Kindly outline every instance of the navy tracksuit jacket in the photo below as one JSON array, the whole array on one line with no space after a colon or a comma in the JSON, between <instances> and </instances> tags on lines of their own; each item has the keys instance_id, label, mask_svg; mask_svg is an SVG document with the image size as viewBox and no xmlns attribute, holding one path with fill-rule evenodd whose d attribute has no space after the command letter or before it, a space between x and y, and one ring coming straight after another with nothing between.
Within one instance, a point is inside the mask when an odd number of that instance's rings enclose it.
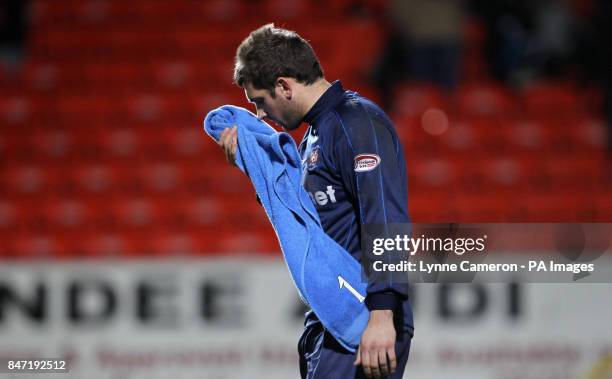
<instances>
[{"instance_id":1,"label":"navy tracksuit jacket","mask_svg":"<svg viewBox=\"0 0 612 379\"><path fill-rule=\"evenodd\" d=\"M313 200L319 214L324 231L361 262L360 230L362 225L373 224L409 223L406 168L402 147L392 124L386 114L374 103L354 92L344 90L340 82L336 81L319 99L303 119L310 125L298 149L302 158L303 186ZM408 300L408 283L378 282L369 284L367 289L366 304L370 310L383 309L393 309L398 319L396 325L398 336L403 333L413 334L413 318L411 306ZM305 333L300 342L300 352L308 356L317 358L316 366L312 361L307 365L311 368L302 367L302 377L307 377L304 370L308 370L308 378L329 377L311 372L316 367L319 372L325 371L324 358L318 359L317 351L325 348L324 344L314 336L313 328L317 328L319 334L323 332L315 316L311 311L307 316ZM341 370L338 360L334 358L334 365ZM346 361L352 363L353 355Z\"/></svg>"}]
</instances>

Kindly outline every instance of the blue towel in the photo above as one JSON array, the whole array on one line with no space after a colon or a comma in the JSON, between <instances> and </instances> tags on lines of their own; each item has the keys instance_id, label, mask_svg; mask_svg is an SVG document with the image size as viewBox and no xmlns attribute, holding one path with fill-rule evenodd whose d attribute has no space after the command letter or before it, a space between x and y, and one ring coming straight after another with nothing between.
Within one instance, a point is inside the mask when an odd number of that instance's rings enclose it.
<instances>
[{"instance_id":1,"label":"blue towel","mask_svg":"<svg viewBox=\"0 0 612 379\"><path fill-rule=\"evenodd\" d=\"M236 156L236 165L249 176L276 233L287 265L300 296L312 309L324 326L340 344L352 352L356 350L369 318L369 313L363 302L366 291L367 283L362 282L360 265L354 258L323 231L318 215L311 199L301 185L301 163L295 142L289 134L278 132L244 108L227 105L210 112L206 117L204 123L205 130L213 139L218 140L223 129L237 125L238 146Z\"/></svg>"}]
</instances>

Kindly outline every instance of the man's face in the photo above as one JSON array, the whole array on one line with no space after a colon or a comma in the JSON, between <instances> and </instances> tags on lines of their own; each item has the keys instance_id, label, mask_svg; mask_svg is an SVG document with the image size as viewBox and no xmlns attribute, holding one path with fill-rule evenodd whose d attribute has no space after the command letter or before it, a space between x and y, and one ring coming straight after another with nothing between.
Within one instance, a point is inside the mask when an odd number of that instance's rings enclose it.
<instances>
[{"instance_id":1,"label":"man's face","mask_svg":"<svg viewBox=\"0 0 612 379\"><path fill-rule=\"evenodd\" d=\"M267 89L255 89L250 83L245 86L245 94L249 102L254 104L256 108L256 113L258 118L271 120L278 124L287 130L293 130L300 126L302 120L302 116L296 107L295 102L288 98L280 91L278 86L274 88L275 94L274 98Z\"/></svg>"}]
</instances>

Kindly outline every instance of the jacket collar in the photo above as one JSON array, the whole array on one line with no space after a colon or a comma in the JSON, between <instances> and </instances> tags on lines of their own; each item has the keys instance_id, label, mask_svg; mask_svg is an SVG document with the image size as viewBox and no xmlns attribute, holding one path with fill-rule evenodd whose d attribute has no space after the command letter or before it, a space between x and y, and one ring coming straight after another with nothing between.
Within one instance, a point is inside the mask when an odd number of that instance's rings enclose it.
<instances>
[{"instance_id":1,"label":"jacket collar","mask_svg":"<svg viewBox=\"0 0 612 379\"><path fill-rule=\"evenodd\" d=\"M345 91L340 81L336 79L332 84L315 103L312 107L306 114L302 120L312 126L320 116L335 108L342 100Z\"/></svg>"}]
</instances>

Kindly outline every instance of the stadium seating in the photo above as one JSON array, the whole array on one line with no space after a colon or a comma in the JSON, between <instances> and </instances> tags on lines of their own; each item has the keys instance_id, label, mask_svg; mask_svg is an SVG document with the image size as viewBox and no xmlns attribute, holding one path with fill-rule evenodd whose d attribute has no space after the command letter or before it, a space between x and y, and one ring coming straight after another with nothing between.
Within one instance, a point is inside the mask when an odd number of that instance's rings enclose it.
<instances>
[{"instance_id":1,"label":"stadium seating","mask_svg":"<svg viewBox=\"0 0 612 379\"><path fill-rule=\"evenodd\" d=\"M317 12L312 2L266 0L261 8L242 1L120 1L40 0L33 4L27 59L18 78L0 77L0 258L132 257L216 253L278 253L276 239L246 177L230 167L216 145L202 131L202 118L211 108L228 103L249 107L241 90L231 85L233 57L237 44L255 27L269 21L288 20L281 25L298 30L311 41L325 66L329 79L344 78L345 84L371 97L377 97L364 78L382 48L384 32L375 20L349 15L339 22L330 15L321 15L321 25L292 18L303 11ZM612 222L612 170L604 150L604 126L600 115L593 111L598 94L576 89L577 83L537 83L523 90L511 90L484 77L482 58L474 46L482 42L482 30L472 22L466 34L468 57L464 84L452 95L424 83L402 83L396 90L392 115L408 162L411 216L415 222L539 222L586 221ZM346 12L346 1L332 1L334 12ZM242 23L244 15L256 14Z\"/></svg>"}]
</instances>

